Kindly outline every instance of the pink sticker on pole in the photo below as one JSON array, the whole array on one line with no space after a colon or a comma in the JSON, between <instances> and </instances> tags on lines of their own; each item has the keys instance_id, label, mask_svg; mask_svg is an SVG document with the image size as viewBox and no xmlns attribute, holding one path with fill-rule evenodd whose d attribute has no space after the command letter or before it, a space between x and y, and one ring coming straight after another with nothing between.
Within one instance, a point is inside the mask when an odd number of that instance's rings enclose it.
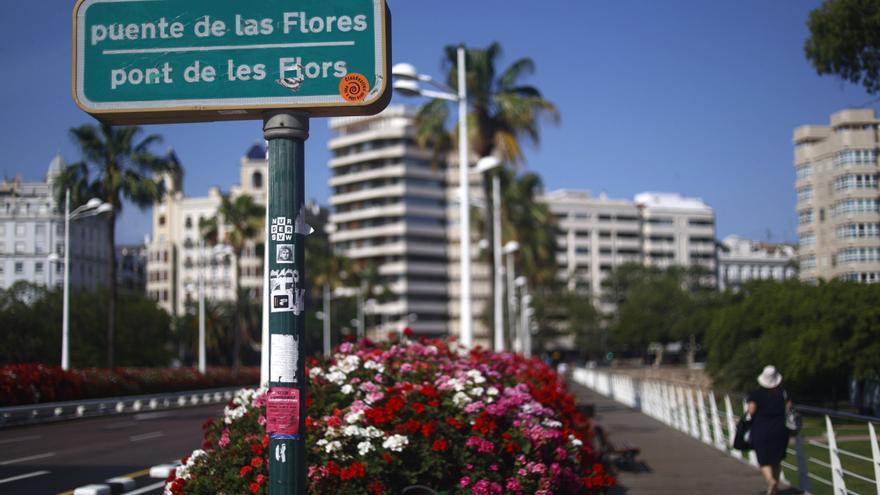
<instances>
[{"instance_id":1,"label":"pink sticker on pole","mask_svg":"<svg viewBox=\"0 0 880 495\"><path fill-rule=\"evenodd\" d=\"M271 434L292 435L299 435L299 417L300 391L296 388L273 387L269 390L267 404L267 432Z\"/></svg>"}]
</instances>

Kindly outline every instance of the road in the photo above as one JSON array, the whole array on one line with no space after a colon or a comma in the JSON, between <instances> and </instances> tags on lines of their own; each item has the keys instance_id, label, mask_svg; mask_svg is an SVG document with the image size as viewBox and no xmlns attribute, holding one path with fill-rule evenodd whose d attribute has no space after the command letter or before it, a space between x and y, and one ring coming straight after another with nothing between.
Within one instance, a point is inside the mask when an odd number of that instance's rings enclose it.
<instances>
[{"instance_id":1,"label":"road","mask_svg":"<svg viewBox=\"0 0 880 495\"><path fill-rule=\"evenodd\" d=\"M139 494L161 493L160 480L148 478L147 471L151 466L177 460L200 446L202 438L202 424L208 418L222 413L223 405L212 405L173 410L140 413L10 428L0 430L0 493L7 495L53 495L71 491L78 487L94 483L100 483L109 478L123 476L135 477ZM157 485L152 489L143 489L151 485Z\"/></svg>"}]
</instances>

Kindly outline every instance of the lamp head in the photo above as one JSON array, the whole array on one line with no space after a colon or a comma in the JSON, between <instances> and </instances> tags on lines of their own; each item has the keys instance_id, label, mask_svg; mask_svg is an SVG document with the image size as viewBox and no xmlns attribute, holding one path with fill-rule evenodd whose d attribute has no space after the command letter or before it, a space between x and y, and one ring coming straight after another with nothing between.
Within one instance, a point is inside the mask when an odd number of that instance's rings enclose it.
<instances>
[{"instance_id":1,"label":"lamp head","mask_svg":"<svg viewBox=\"0 0 880 495\"><path fill-rule=\"evenodd\" d=\"M401 79L418 80L418 73L416 69L412 64L406 63L396 63L392 68L392 76Z\"/></svg>"},{"instance_id":2,"label":"lamp head","mask_svg":"<svg viewBox=\"0 0 880 495\"><path fill-rule=\"evenodd\" d=\"M501 166L503 162L494 156L491 155L480 158L476 165L477 172L484 173L491 170Z\"/></svg>"},{"instance_id":3,"label":"lamp head","mask_svg":"<svg viewBox=\"0 0 880 495\"><path fill-rule=\"evenodd\" d=\"M503 249L504 253L509 254L516 252L519 248L520 246L518 242L516 241L508 241L503 247Z\"/></svg>"},{"instance_id":4,"label":"lamp head","mask_svg":"<svg viewBox=\"0 0 880 495\"><path fill-rule=\"evenodd\" d=\"M49 254L47 257L48 262L52 263L56 263L60 260L60 256L56 253L52 252L54 253Z\"/></svg>"},{"instance_id":5,"label":"lamp head","mask_svg":"<svg viewBox=\"0 0 880 495\"><path fill-rule=\"evenodd\" d=\"M396 79L393 84L393 88L399 93L404 96L421 96L421 89L420 85L418 81L413 79Z\"/></svg>"},{"instance_id":6,"label":"lamp head","mask_svg":"<svg viewBox=\"0 0 880 495\"><path fill-rule=\"evenodd\" d=\"M106 203L101 203L97 208L95 211L96 214L99 214L108 213L114 210L112 204Z\"/></svg>"},{"instance_id":7,"label":"lamp head","mask_svg":"<svg viewBox=\"0 0 880 495\"><path fill-rule=\"evenodd\" d=\"M89 209L91 209L99 207L103 202L101 199L97 198L92 198L88 200L88 201L84 206Z\"/></svg>"},{"instance_id":8,"label":"lamp head","mask_svg":"<svg viewBox=\"0 0 880 495\"><path fill-rule=\"evenodd\" d=\"M478 244L478 248L482 251L488 249L490 244L488 239L481 239Z\"/></svg>"},{"instance_id":9,"label":"lamp head","mask_svg":"<svg viewBox=\"0 0 880 495\"><path fill-rule=\"evenodd\" d=\"M522 276L520 276L515 279L515 283L518 287L522 287L526 285L527 281L526 277Z\"/></svg>"}]
</instances>

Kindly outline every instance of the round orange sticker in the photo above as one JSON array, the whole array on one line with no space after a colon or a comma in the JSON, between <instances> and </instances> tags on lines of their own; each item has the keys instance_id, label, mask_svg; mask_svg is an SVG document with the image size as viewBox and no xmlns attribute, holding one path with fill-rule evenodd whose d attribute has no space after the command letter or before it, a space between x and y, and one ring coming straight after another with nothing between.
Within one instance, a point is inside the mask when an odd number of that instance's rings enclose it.
<instances>
[{"instance_id":1,"label":"round orange sticker","mask_svg":"<svg viewBox=\"0 0 880 495\"><path fill-rule=\"evenodd\" d=\"M349 73L341 79L339 87L340 94L346 101L355 102L364 100L369 90L369 84L367 78L361 74L357 73Z\"/></svg>"}]
</instances>

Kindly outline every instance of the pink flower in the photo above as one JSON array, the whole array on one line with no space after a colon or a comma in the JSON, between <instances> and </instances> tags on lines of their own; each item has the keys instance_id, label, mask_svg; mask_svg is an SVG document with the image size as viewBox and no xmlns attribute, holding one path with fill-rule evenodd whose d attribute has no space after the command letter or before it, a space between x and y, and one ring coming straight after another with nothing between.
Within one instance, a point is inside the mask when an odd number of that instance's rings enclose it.
<instances>
[{"instance_id":1,"label":"pink flower","mask_svg":"<svg viewBox=\"0 0 880 495\"><path fill-rule=\"evenodd\" d=\"M461 478L459 482L459 486L463 488L468 486L471 482L471 481L470 477L465 476Z\"/></svg>"}]
</instances>

